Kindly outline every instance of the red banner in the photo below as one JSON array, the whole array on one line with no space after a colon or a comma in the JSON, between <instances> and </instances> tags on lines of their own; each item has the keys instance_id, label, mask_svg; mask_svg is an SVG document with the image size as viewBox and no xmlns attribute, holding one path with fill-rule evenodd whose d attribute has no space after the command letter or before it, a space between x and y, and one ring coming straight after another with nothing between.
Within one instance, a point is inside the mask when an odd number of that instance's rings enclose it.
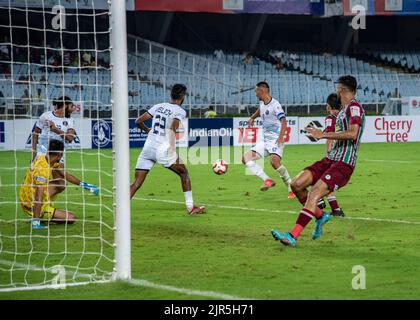
<instances>
[{"instance_id":1,"label":"red banner","mask_svg":"<svg viewBox=\"0 0 420 320\"><path fill-rule=\"evenodd\" d=\"M136 0L136 10L147 11L166 11L197 12L229 13L233 11L223 9L223 0Z\"/></svg>"}]
</instances>

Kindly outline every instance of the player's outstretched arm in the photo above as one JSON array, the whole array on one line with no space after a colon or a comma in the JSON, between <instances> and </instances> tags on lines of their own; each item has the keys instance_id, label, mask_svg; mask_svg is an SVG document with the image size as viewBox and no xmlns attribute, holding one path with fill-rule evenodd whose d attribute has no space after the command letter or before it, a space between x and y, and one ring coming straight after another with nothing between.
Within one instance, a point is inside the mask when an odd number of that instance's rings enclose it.
<instances>
[{"instance_id":1,"label":"player's outstretched arm","mask_svg":"<svg viewBox=\"0 0 420 320\"><path fill-rule=\"evenodd\" d=\"M100 189L96 185L87 183L87 182L82 181L75 176L68 172L64 170L64 168L61 164L60 169L55 169L54 172L56 173L68 182L82 187L83 188L91 192L96 195L99 195Z\"/></svg>"},{"instance_id":2,"label":"player's outstretched arm","mask_svg":"<svg viewBox=\"0 0 420 320\"><path fill-rule=\"evenodd\" d=\"M150 130L150 128L149 128L143 123L152 118L152 115L148 112L146 112L141 115L141 116L137 118L135 122L137 127L146 132L147 134Z\"/></svg>"},{"instance_id":3,"label":"player's outstretched arm","mask_svg":"<svg viewBox=\"0 0 420 320\"><path fill-rule=\"evenodd\" d=\"M82 181L73 175L65 171L64 172L65 180L76 185L78 185L82 187L83 189L87 190L95 195L99 195L100 189L96 185L92 184Z\"/></svg>"},{"instance_id":4,"label":"player's outstretched arm","mask_svg":"<svg viewBox=\"0 0 420 320\"><path fill-rule=\"evenodd\" d=\"M350 125L349 130L340 132L328 132L324 133L323 131L313 128L307 126L304 130L311 134L312 137L319 139L340 140L356 140L358 135L360 126L357 124L352 124L354 125Z\"/></svg>"}]
</instances>

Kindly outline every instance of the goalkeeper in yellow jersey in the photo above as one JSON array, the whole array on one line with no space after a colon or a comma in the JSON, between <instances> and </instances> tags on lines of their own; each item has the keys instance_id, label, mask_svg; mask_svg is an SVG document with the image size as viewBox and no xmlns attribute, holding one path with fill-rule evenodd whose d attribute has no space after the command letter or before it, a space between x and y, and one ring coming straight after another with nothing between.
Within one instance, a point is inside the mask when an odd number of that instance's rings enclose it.
<instances>
[{"instance_id":1,"label":"goalkeeper in yellow jersey","mask_svg":"<svg viewBox=\"0 0 420 320\"><path fill-rule=\"evenodd\" d=\"M62 141L56 140L50 140L47 153L37 156L25 176L24 181L19 193L21 205L25 213L32 218L32 229L44 229L48 227L41 224L41 220L50 221L57 223L73 223L76 219L74 213L59 209L54 208L52 203L59 194L65 190L65 181L62 179L54 179L52 171L60 167L60 161L63 155L64 149L64 145Z\"/></svg>"}]
</instances>

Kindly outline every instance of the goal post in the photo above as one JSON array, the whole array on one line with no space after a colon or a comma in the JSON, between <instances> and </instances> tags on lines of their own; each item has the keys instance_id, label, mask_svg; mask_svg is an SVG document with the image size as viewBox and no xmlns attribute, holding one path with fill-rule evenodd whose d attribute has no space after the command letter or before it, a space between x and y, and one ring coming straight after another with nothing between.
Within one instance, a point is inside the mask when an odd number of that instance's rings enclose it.
<instances>
[{"instance_id":1,"label":"goal post","mask_svg":"<svg viewBox=\"0 0 420 320\"><path fill-rule=\"evenodd\" d=\"M112 103L115 127L114 136L115 145L114 149L115 161L115 196L116 232L115 236L116 250L116 268L115 279L131 279L131 245L130 240L131 236L130 227L130 210L129 143L128 112L128 86L127 57L126 14L125 1L114 1L111 2L111 36L112 76Z\"/></svg>"}]
</instances>

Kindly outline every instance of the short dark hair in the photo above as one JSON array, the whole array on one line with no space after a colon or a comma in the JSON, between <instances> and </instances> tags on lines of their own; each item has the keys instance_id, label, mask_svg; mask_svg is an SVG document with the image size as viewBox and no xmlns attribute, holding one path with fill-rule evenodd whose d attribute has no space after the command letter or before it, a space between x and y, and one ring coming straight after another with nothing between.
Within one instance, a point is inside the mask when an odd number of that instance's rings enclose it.
<instances>
[{"instance_id":1,"label":"short dark hair","mask_svg":"<svg viewBox=\"0 0 420 320\"><path fill-rule=\"evenodd\" d=\"M62 96L53 101L53 105L56 106L57 109L61 109L64 105L71 104L73 103L71 99L67 96Z\"/></svg>"},{"instance_id":2,"label":"short dark hair","mask_svg":"<svg viewBox=\"0 0 420 320\"><path fill-rule=\"evenodd\" d=\"M48 153L54 155L61 153L64 151L64 144L62 141L58 140L52 139L49 143Z\"/></svg>"},{"instance_id":3,"label":"short dark hair","mask_svg":"<svg viewBox=\"0 0 420 320\"><path fill-rule=\"evenodd\" d=\"M329 104L332 109L338 110L340 109L340 105L338 99L338 97L336 93L333 93L329 95L327 99L327 103Z\"/></svg>"},{"instance_id":4,"label":"short dark hair","mask_svg":"<svg viewBox=\"0 0 420 320\"><path fill-rule=\"evenodd\" d=\"M342 84L344 86L351 91L355 93L357 89L357 82L356 78L350 75L346 75L339 78L338 83Z\"/></svg>"},{"instance_id":5,"label":"short dark hair","mask_svg":"<svg viewBox=\"0 0 420 320\"><path fill-rule=\"evenodd\" d=\"M262 87L267 89L270 90L270 88L267 82L263 81L259 82L258 82L256 86L258 87Z\"/></svg>"},{"instance_id":6,"label":"short dark hair","mask_svg":"<svg viewBox=\"0 0 420 320\"><path fill-rule=\"evenodd\" d=\"M185 85L181 84L174 84L171 89L171 98L174 100L179 100L185 97L187 89L187 88Z\"/></svg>"}]
</instances>

